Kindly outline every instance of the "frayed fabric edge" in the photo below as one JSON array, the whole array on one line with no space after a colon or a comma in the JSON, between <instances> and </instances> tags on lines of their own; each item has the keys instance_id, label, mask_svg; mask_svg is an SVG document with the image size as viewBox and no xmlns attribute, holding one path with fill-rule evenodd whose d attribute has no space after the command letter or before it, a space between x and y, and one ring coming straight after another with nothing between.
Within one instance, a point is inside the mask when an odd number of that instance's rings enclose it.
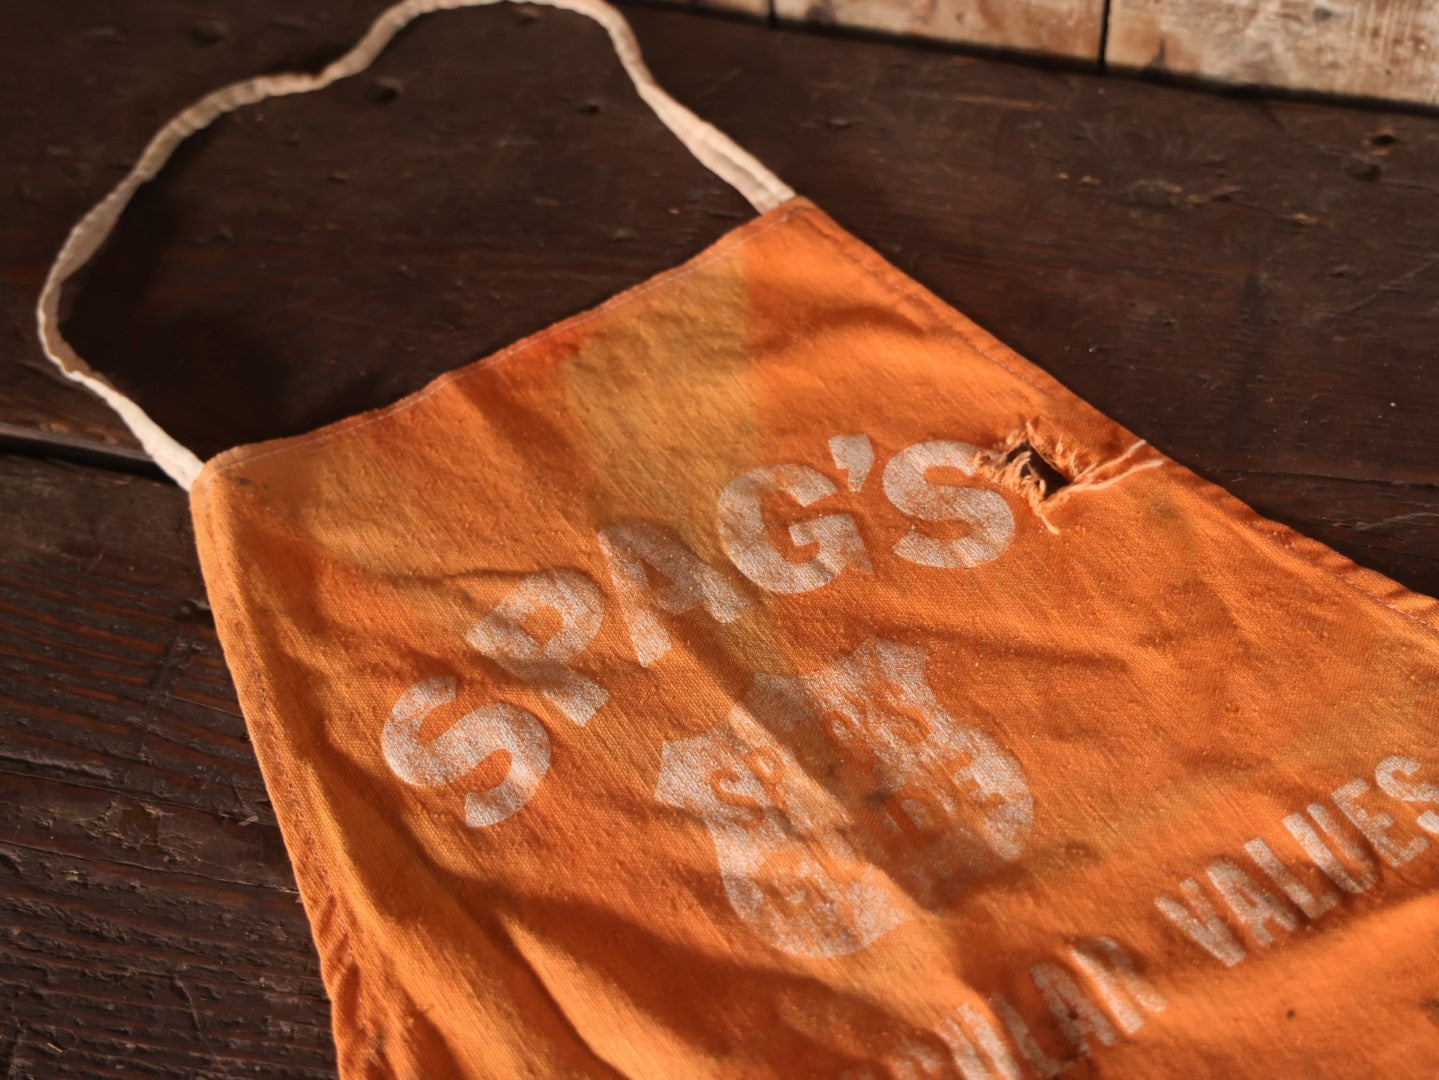
<instances>
[{"instance_id":1,"label":"frayed fabric edge","mask_svg":"<svg viewBox=\"0 0 1439 1080\"><path fill-rule=\"evenodd\" d=\"M1138 439L1117 456L1100 461L1088 460L1082 452L1068 445L1061 436L1050 436L1039 430L1035 421L1027 420L993 447L980 452L974 463L976 473L1025 498L1032 512L1050 533L1058 535L1061 531L1050 519L1050 513L1076 495L1100 490L1118 483L1135 473L1164 464L1164 458L1156 456L1135 461L1136 455L1149 446L1146 440ZM1061 486L1052 485L1037 467L1039 460L1067 481Z\"/></svg>"}]
</instances>

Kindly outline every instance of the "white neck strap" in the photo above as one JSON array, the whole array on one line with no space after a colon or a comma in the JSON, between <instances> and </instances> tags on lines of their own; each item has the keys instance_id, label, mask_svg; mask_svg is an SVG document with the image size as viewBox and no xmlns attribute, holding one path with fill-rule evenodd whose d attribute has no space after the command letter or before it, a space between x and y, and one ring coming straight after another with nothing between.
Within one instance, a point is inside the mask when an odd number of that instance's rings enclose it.
<instances>
[{"instance_id":1,"label":"white neck strap","mask_svg":"<svg viewBox=\"0 0 1439 1080\"><path fill-rule=\"evenodd\" d=\"M432 11L491 5L505 0L406 0L384 11L350 50L318 73L262 76L230 84L200 99L170 120L153 137L126 177L75 225L51 267L37 304L38 331L44 353L67 377L88 387L117 412L157 464L187 491L203 466L198 457L163 430L136 404L80 358L59 330L59 304L62 286L101 247L139 186L153 178L185 139L227 113L265 99L317 90L367 68L402 28L416 18ZM645 65L632 30L620 12L603 0L528 0L535 3L581 13L606 29L619 59L639 95L700 162L740 192L761 214L794 197L794 192L752 156L716 128L702 120L660 88Z\"/></svg>"}]
</instances>

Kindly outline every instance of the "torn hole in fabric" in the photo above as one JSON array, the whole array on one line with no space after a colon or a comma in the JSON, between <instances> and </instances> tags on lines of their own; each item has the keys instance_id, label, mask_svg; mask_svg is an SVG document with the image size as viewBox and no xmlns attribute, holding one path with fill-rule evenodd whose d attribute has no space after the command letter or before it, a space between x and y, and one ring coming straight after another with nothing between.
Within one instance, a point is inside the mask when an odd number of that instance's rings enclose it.
<instances>
[{"instance_id":1,"label":"torn hole in fabric","mask_svg":"<svg viewBox=\"0 0 1439 1080\"><path fill-rule=\"evenodd\" d=\"M1030 420L1012 431L990 449L982 450L975 460L975 472L998 485L1024 497L1033 512L1052 534L1060 531L1049 519L1049 511L1075 495L1110 486L1136 472L1162 464L1163 459L1157 456L1134 459L1149 444L1144 440L1137 440L1116 457L1097 461L1065 443L1063 437L1042 431L1035 421Z\"/></svg>"}]
</instances>

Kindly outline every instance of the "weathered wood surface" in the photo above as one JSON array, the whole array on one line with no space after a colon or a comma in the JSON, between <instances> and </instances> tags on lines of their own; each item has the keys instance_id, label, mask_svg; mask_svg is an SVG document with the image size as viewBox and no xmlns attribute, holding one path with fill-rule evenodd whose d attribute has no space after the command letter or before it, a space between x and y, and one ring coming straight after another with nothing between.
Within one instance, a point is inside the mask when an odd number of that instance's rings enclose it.
<instances>
[{"instance_id":1,"label":"weathered wood surface","mask_svg":"<svg viewBox=\"0 0 1439 1080\"><path fill-rule=\"evenodd\" d=\"M1439 6L1429 0L1112 0L1105 58L1110 66L1203 77L1222 82L1412 102L1431 106L1439 103Z\"/></svg>"},{"instance_id":2,"label":"weathered wood surface","mask_svg":"<svg viewBox=\"0 0 1439 1080\"><path fill-rule=\"evenodd\" d=\"M1235 100L864 42L791 34L683 12L630 8L656 76L881 252L1128 426L1267 512L1422 591L1439 594L1439 302L1439 120L1298 104ZM266 105L203 135L146 194L75 299L74 339L200 451L302 429L378 403L676 263L748 215L742 200L702 170L634 100L600 32L575 16L496 9L433 17L404 36L373 72L325 93ZM161 483L102 470L136 462L102 456L79 468L0 455L0 822L0 1076L313 1076L330 1069L324 1004L300 907L206 615L181 493ZM5 12L0 204L0 443L35 454L64 433L68 456L127 436L99 405L49 374L31 341L29 309L47 260L70 225L164 117L213 84L254 71L320 64L350 41L380 2L324 0L297 18L278 0L197 0L183 8L96 0L85 5L11 5Z\"/></svg>"},{"instance_id":3,"label":"weathered wood surface","mask_svg":"<svg viewBox=\"0 0 1439 1080\"><path fill-rule=\"evenodd\" d=\"M654 0L654 2L703 11L712 11L729 12L761 19L768 19L771 14L771 0Z\"/></svg>"},{"instance_id":4,"label":"weathered wood surface","mask_svg":"<svg viewBox=\"0 0 1439 1080\"><path fill-rule=\"evenodd\" d=\"M184 494L170 484L0 454L0 933L0 1077L333 1075L326 1004L302 908L205 605Z\"/></svg>"},{"instance_id":5,"label":"weathered wood surface","mask_svg":"<svg viewBox=\"0 0 1439 1080\"><path fill-rule=\"evenodd\" d=\"M774 14L778 19L877 31L885 33L977 45L1087 61L1098 61L1105 14L1105 0L1008 0L999 4L978 0L773 0Z\"/></svg>"},{"instance_id":6,"label":"weathered wood surface","mask_svg":"<svg viewBox=\"0 0 1439 1080\"><path fill-rule=\"evenodd\" d=\"M1229 99L868 43L771 33L738 23L636 7L636 24L659 78L898 264L1120 420L1203 473L1220 469L1413 485L1433 484L1439 265L1439 121L1311 105ZM633 99L598 30L573 16L483 9L433 17L405 36L374 73L325 93L275 102L221 124L144 194L77 300L73 338L199 451L297 430L382 402L681 260L748 214L742 200L697 166ZM57 101L27 90L20 123L0 133L26 181L6 212L5 383L23 384L0 420L120 436L116 421L47 373L31 341L29 306L47 259L69 224L161 117L239 66L233 58L167 92L153 71L189 71L162 58L196 48L179 25L108 44L115 67ZM356 1L289 49L318 60L338 50L373 6ZM84 21L65 6L24 10L65 41L84 36ZM151 88L143 104L125 90L131 72Z\"/></svg>"},{"instance_id":7,"label":"weathered wood surface","mask_svg":"<svg viewBox=\"0 0 1439 1080\"><path fill-rule=\"evenodd\" d=\"M1439 106L1439 7L1429 0L1112 0L1010 0L998 4L975 0L715 0L697 5L720 7L752 16L772 15L782 22L841 27L1107 65L1110 70L1193 77L1212 82ZM695 6L698 0L660 0Z\"/></svg>"}]
</instances>

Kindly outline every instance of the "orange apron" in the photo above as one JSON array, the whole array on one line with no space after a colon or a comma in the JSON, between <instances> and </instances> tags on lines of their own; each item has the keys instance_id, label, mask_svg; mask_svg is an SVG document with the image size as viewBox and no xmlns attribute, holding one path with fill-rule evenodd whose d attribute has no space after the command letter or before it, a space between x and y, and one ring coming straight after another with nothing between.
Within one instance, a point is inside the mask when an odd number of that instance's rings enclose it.
<instances>
[{"instance_id":1,"label":"orange apron","mask_svg":"<svg viewBox=\"0 0 1439 1080\"><path fill-rule=\"evenodd\" d=\"M361 68L416 13L461 2L401 4L323 74L263 78L216 93L166 127L123 185L76 228L41 299L41 334L56 363L109 398L191 496L200 555L225 650L314 928L344 1077L928 1078L1427 1077L1439 1073L1439 606L1256 514L1126 432L900 273L653 85L619 14L595 0L561 3L605 24L641 93L693 151L762 212L683 266L378 410L303 436L233 449L201 465L71 352L57 331L58 287L97 247L130 196L192 129L244 102L323 85Z\"/></svg>"}]
</instances>

